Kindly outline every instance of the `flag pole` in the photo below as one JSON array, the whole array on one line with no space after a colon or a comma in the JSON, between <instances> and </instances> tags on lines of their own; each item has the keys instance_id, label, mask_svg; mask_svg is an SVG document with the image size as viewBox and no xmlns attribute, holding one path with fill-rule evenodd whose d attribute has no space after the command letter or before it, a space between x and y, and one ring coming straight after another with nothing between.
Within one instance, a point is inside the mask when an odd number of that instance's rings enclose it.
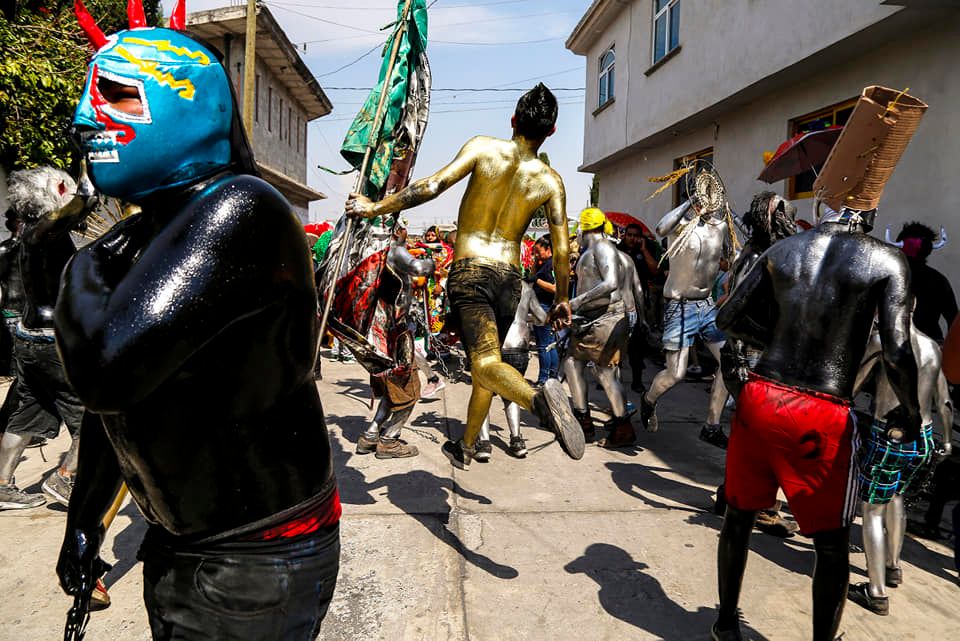
<instances>
[{"instance_id":1,"label":"flag pole","mask_svg":"<svg viewBox=\"0 0 960 641\"><path fill-rule=\"evenodd\" d=\"M398 54L403 32L406 30L409 12L412 0L406 0L400 19L400 24L395 37L372 126L361 166L353 189L353 193L359 193L366 179L370 162L374 152L383 115L384 107L390 87L389 83ZM334 291L349 248L350 236L353 228L354 216L347 216L347 222L344 231L344 241L341 245L339 254L334 263L335 268L326 295L319 331L319 336L322 341L325 332L334 296Z\"/></svg>"}]
</instances>

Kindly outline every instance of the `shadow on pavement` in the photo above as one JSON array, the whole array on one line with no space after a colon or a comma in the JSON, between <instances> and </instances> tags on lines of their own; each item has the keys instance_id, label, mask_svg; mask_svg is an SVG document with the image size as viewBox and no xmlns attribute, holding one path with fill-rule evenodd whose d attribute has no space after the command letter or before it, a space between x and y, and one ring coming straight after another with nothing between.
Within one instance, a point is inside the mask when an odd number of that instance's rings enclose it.
<instances>
[{"instance_id":1,"label":"shadow on pavement","mask_svg":"<svg viewBox=\"0 0 960 641\"><path fill-rule=\"evenodd\" d=\"M147 524L140 513L133 499L118 513L131 519L131 523L122 530L118 532L113 542L112 551L117 562L104 578L108 588L116 584L132 569L138 564L137 554L147 528Z\"/></svg>"},{"instance_id":2,"label":"shadow on pavement","mask_svg":"<svg viewBox=\"0 0 960 641\"><path fill-rule=\"evenodd\" d=\"M652 508L689 512L687 523L711 528L719 532L723 522L721 517L713 514L713 492L698 486L685 483L661 476L657 472L676 472L668 468L647 466L642 464L610 462L605 465L612 473L612 481L622 491L641 500ZM755 531L750 543L750 550L790 572L811 576L814 563L813 545L805 539L797 538L786 540L766 535ZM668 503L656 500L653 496L672 502Z\"/></svg>"},{"instance_id":3,"label":"shadow on pavement","mask_svg":"<svg viewBox=\"0 0 960 641\"><path fill-rule=\"evenodd\" d=\"M458 536L448 528L451 510L448 500L450 493L467 500L475 501L481 504L491 504L490 499L465 489L449 479L442 478L423 470L415 470L403 473L390 475L368 484L363 473L345 464L354 455L345 451L340 440L331 435L331 446L342 504L369 505L378 502L373 493L383 489L387 500L417 521L440 540L458 553L469 563L497 578L506 579L516 578L519 573L515 568L498 563L486 556L467 548Z\"/></svg>"},{"instance_id":4,"label":"shadow on pavement","mask_svg":"<svg viewBox=\"0 0 960 641\"><path fill-rule=\"evenodd\" d=\"M582 556L563 567L570 574L584 573L599 585L598 599L604 610L612 616L633 626L646 631L660 639L683 639L687 641L707 641L710 637L710 629L716 618L714 608L700 607L695 611L689 611L668 596L657 579L644 571L649 568L645 563L633 560L629 553L617 546L604 543L594 543L587 547ZM769 641L766 637L741 622L744 639L751 641Z\"/></svg>"}]
</instances>

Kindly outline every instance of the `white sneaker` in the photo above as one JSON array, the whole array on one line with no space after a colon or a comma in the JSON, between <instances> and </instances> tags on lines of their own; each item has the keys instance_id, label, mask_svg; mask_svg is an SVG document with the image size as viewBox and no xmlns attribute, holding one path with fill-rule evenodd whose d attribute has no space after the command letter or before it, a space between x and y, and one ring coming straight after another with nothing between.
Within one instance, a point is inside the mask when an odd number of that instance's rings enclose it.
<instances>
[{"instance_id":1,"label":"white sneaker","mask_svg":"<svg viewBox=\"0 0 960 641\"><path fill-rule=\"evenodd\" d=\"M421 399L427 399L434 398L437 393L445 388L446 386L445 382L441 379L436 382L429 382L423 389L421 395Z\"/></svg>"}]
</instances>

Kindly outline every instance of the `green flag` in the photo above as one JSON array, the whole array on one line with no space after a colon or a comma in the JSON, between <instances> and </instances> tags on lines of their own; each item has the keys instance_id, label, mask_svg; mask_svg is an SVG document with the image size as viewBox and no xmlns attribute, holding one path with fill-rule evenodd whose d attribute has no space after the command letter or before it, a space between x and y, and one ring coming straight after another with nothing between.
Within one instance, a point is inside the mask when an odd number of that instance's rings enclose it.
<instances>
[{"instance_id":1,"label":"green flag","mask_svg":"<svg viewBox=\"0 0 960 641\"><path fill-rule=\"evenodd\" d=\"M367 195L373 197L386 183L393 159L396 143L396 130L402 119L411 84L411 77L417 72L427 45L427 19L426 0L410 0L410 10L405 22L403 18L403 10L408 0L398 0L397 21L392 34L385 44L378 82L372 90L348 131L341 149L341 154L350 164L359 170L368 145L373 144L375 151L370 164L367 184L363 188ZM376 112L384 85L388 91L379 128L374 132ZM400 40L397 57L389 77L390 56L398 36Z\"/></svg>"}]
</instances>

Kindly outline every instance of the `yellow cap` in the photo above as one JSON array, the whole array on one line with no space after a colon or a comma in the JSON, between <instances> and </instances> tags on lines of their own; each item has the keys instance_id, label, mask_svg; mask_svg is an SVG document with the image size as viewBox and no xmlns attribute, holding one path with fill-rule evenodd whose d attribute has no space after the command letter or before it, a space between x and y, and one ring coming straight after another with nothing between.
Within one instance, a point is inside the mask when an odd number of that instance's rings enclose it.
<instances>
[{"instance_id":1,"label":"yellow cap","mask_svg":"<svg viewBox=\"0 0 960 641\"><path fill-rule=\"evenodd\" d=\"M604 213L599 208L589 208L582 211L580 215L580 227L582 231L590 231L603 226L603 232L609 235L613 233L613 225L607 219Z\"/></svg>"}]
</instances>

